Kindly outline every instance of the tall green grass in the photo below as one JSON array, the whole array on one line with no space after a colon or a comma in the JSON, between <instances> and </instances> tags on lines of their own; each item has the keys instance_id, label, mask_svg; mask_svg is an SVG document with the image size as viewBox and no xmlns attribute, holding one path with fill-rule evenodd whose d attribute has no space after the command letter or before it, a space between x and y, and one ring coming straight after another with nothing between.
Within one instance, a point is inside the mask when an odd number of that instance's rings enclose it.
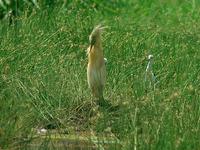
<instances>
[{"instance_id":1,"label":"tall green grass","mask_svg":"<svg viewBox=\"0 0 200 150\"><path fill-rule=\"evenodd\" d=\"M0 68L1 72L0 83L0 148L5 149L17 148L26 149L35 135L34 129L49 126L58 129L64 129L66 133L72 133L76 131L86 131L93 130L98 134L102 134L109 130L123 143L121 149L198 149L200 145L200 116L200 74L200 53L199 14L200 2L196 1L159 1L135 0L130 2L122 1L75 1L63 7L58 5L51 12L47 9L31 13L28 17L26 13L18 18L17 26L8 26L7 20L2 21L0 26L1 30ZM120 105L119 109L113 112L105 109L93 110L97 107L91 103L92 99L86 80L87 55L85 51L88 45L88 37L94 26L102 22L109 27L103 34L103 43L105 56L108 60L107 66L107 80L105 92L105 98L114 105ZM154 71L159 82L155 90L147 89L144 85L144 74L147 63L146 59L148 54L154 54Z\"/></svg>"}]
</instances>

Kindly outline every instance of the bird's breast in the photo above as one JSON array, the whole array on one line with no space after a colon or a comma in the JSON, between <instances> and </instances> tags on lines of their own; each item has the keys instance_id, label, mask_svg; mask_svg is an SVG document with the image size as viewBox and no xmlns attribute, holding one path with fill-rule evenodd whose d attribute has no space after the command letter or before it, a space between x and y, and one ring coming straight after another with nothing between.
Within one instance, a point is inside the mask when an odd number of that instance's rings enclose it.
<instances>
[{"instance_id":1,"label":"bird's breast","mask_svg":"<svg viewBox=\"0 0 200 150\"><path fill-rule=\"evenodd\" d=\"M104 65L101 65L101 67L94 66L90 64L88 64L87 72L88 80L89 85L94 85L94 84L98 86L99 85L104 85L106 73L105 67L105 63Z\"/></svg>"}]
</instances>

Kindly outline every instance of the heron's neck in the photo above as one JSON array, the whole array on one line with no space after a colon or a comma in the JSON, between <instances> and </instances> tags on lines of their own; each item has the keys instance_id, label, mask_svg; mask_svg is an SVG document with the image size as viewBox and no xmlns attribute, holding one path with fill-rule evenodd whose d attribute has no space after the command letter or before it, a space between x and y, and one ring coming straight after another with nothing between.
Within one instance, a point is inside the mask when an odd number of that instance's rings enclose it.
<instances>
[{"instance_id":1,"label":"heron's neck","mask_svg":"<svg viewBox=\"0 0 200 150\"><path fill-rule=\"evenodd\" d=\"M103 51L102 47L100 43L98 44L99 43L95 43L95 44L92 48L88 56L89 62L89 64L97 66L97 65L101 64L101 63L104 59L103 55Z\"/></svg>"}]
</instances>

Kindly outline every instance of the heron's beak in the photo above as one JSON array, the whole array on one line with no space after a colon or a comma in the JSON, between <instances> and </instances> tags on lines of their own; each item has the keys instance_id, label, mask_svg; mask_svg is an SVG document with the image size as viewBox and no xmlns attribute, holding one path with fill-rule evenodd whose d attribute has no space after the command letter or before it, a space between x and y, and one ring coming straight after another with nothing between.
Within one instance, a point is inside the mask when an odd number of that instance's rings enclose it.
<instances>
[{"instance_id":1,"label":"heron's beak","mask_svg":"<svg viewBox=\"0 0 200 150\"><path fill-rule=\"evenodd\" d=\"M90 52L94 46L95 42L95 41L94 37L90 42L90 46L89 51Z\"/></svg>"},{"instance_id":2,"label":"heron's beak","mask_svg":"<svg viewBox=\"0 0 200 150\"><path fill-rule=\"evenodd\" d=\"M90 44L89 51L90 53L94 45Z\"/></svg>"}]
</instances>

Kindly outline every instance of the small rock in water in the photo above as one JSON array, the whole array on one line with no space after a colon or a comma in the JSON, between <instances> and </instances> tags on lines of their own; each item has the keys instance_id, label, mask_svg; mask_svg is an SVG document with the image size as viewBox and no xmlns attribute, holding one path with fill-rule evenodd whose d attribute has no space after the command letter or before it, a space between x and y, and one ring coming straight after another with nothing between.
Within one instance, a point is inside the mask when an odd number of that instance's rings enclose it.
<instances>
[{"instance_id":1,"label":"small rock in water","mask_svg":"<svg viewBox=\"0 0 200 150\"><path fill-rule=\"evenodd\" d=\"M47 131L47 129L41 128L43 129L38 129L37 132L39 134L45 134Z\"/></svg>"}]
</instances>

